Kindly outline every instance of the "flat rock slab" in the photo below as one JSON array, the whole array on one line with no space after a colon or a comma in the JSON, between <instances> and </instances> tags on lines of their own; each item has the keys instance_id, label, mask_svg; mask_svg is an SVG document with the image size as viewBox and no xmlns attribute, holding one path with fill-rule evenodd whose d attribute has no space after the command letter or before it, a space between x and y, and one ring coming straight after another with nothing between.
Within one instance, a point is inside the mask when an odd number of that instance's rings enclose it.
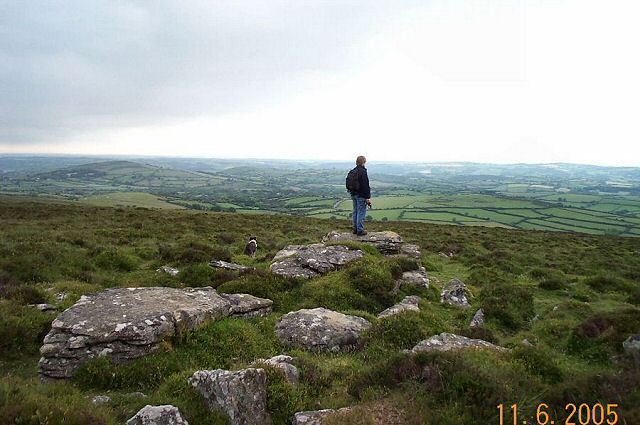
<instances>
[{"instance_id":1,"label":"flat rock slab","mask_svg":"<svg viewBox=\"0 0 640 425\"><path fill-rule=\"evenodd\" d=\"M348 263L363 257L363 251L343 246L335 245L329 246L322 244L312 244L310 245L289 245L276 254L270 268L273 273L282 276L298 278L311 278L319 276L338 269Z\"/></svg>"},{"instance_id":2,"label":"flat rock slab","mask_svg":"<svg viewBox=\"0 0 640 425\"><path fill-rule=\"evenodd\" d=\"M418 259L421 259L422 255L421 249L419 245L416 244L404 243L400 246L400 251L397 255L402 255Z\"/></svg>"},{"instance_id":3,"label":"flat rock slab","mask_svg":"<svg viewBox=\"0 0 640 425\"><path fill-rule=\"evenodd\" d=\"M266 316L272 312L273 300L256 297L249 294L220 294L221 297L230 303L230 309L229 313L231 317L240 317L244 318L261 317Z\"/></svg>"},{"instance_id":4,"label":"flat rock slab","mask_svg":"<svg viewBox=\"0 0 640 425\"><path fill-rule=\"evenodd\" d=\"M198 371L188 380L191 384L204 398L209 409L225 413L229 417L231 425L272 425L272 420L267 410L266 375L264 369L254 368L248 368L237 371L231 371L219 369Z\"/></svg>"},{"instance_id":5,"label":"flat rock slab","mask_svg":"<svg viewBox=\"0 0 640 425\"><path fill-rule=\"evenodd\" d=\"M485 323L485 316L484 311L482 308L477 310L472 319L469 325L469 327L474 328L480 328L484 327Z\"/></svg>"},{"instance_id":6,"label":"flat rock slab","mask_svg":"<svg viewBox=\"0 0 640 425\"><path fill-rule=\"evenodd\" d=\"M27 307L30 307L46 313L53 314L54 314L58 311L58 307L54 305L45 303L41 303L43 304L28 304Z\"/></svg>"},{"instance_id":7,"label":"flat rock slab","mask_svg":"<svg viewBox=\"0 0 640 425\"><path fill-rule=\"evenodd\" d=\"M334 409L325 409L313 411L304 411L295 413L292 425L323 425L324 420L339 413L347 412L352 408L347 407L336 410Z\"/></svg>"},{"instance_id":8,"label":"flat rock slab","mask_svg":"<svg viewBox=\"0 0 640 425\"><path fill-rule=\"evenodd\" d=\"M410 351L414 353L434 351L446 352L447 351L456 351L470 348L479 349L490 349L500 351L508 351L508 349L501 347L480 339L473 339L449 333L441 333L440 335L436 335L420 342Z\"/></svg>"},{"instance_id":9,"label":"flat rock slab","mask_svg":"<svg viewBox=\"0 0 640 425\"><path fill-rule=\"evenodd\" d=\"M425 289L428 289L430 285L430 280L429 276L424 267L421 267L417 270L407 271L402 274L401 278L396 281L393 291L394 294L398 292L402 286L413 286Z\"/></svg>"},{"instance_id":10,"label":"flat rock slab","mask_svg":"<svg viewBox=\"0 0 640 425\"><path fill-rule=\"evenodd\" d=\"M179 273L179 269L166 265L161 267L156 270L157 273L164 273L168 274L172 276L177 276Z\"/></svg>"},{"instance_id":11,"label":"flat rock slab","mask_svg":"<svg viewBox=\"0 0 640 425\"><path fill-rule=\"evenodd\" d=\"M628 337L623 343L623 348L625 352L633 355L640 356L640 334L636 334Z\"/></svg>"},{"instance_id":12,"label":"flat rock slab","mask_svg":"<svg viewBox=\"0 0 640 425\"><path fill-rule=\"evenodd\" d=\"M209 263L209 265L214 268L218 268L233 271L244 271L253 270L255 268L239 264L227 262L222 260L214 260Z\"/></svg>"},{"instance_id":13,"label":"flat rock slab","mask_svg":"<svg viewBox=\"0 0 640 425\"><path fill-rule=\"evenodd\" d=\"M79 301L61 314L53 321L51 330L44 339L44 343L40 350L42 355L39 364L39 372L42 379L62 379L71 378L79 367L88 360L100 356L105 356L116 362L123 362L155 352L165 338L197 327L206 320L222 318L233 314L246 316L251 313L248 305L255 305L262 311L270 301L249 296L243 297L236 295L223 297L211 288L194 288L180 289L164 287L145 287L141 288L114 288L81 297Z\"/></svg>"},{"instance_id":14,"label":"flat rock slab","mask_svg":"<svg viewBox=\"0 0 640 425\"><path fill-rule=\"evenodd\" d=\"M293 385L297 385L299 382L299 372L297 367L293 364L295 360L293 357L285 355L279 355L266 359L259 359L254 362L254 365L260 366L262 365L266 365L274 368L280 370L287 381L288 382Z\"/></svg>"},{"instance_id":15,"label":"flat rock slab","mask_svg":"<svg viewBox=\"0 0 640 425\"><path fill-rule=\"evenodd\" d=\"M469 308L470 306L468 299L470 294L467 288L466 284L458 279L453 279L446 284L445 284L442 290L441 295L441 302L463 308Z\"/></svg>"},{"instance_id":16,"label":"flat rock slab","mask_svg":"<svg viewBox=\"0 0 640 425\"><path fill-rule=\"evenodd\" d=\"M401 253L401 248L404 243L403 237L392 231L370 232L363 236L359 236L349 232L342 232L332 231L323 238L323 242L327 243L344 242L350 241L368 244L373 246L383 254L392 255Z\"/></svg>"},{"instance_id":17,"label":"flat rock slab","mask_svg":"<svg viewBox=\"0 0 640 425\"><path fill-rule=\"evenodd\" d=\"M314 309L304 309L288 313L281 317L276 327L276 333L281 342L285 345L310 351L327 351L336 352L342 349L355 346L362 332L372 325L364 318L344 314L323 308Z\"/></svg>"},{"instance_id":18,"label":"flat rock slab","mask_svg":"<svg viewBox=\"0 0 640 425\"><path fill-rule=\"evenodd\" d=\"M162 405L156 406L146 405L131 418L126 423L126 425L188 425L187 421L183 419L177 407L170 405Z\"/></svg>"},{"instance_id":19,"label":"flat rock slab","mask_svg":"<svg viewBox=\"0 0 640 425\"><path fill-rule=\"evenodd\" d=\"M418 296L407 296L399 303L393 306L386 309L377 315L378 318L383 318L388 317L404 312L410 311L419 312L419 303L422 299Z\"/></svg>"}]
</instances>

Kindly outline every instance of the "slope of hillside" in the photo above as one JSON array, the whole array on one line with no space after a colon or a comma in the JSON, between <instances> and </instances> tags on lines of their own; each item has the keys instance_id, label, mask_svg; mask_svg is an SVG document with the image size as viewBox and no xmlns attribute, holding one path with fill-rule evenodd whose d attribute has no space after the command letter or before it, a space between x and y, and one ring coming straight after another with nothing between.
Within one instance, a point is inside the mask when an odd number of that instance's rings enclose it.
<instances>
[{"instance_id":1,"label":"slope of hillside","mask_svg":"<svg viewBox=\"0 0 640 425\"><path fill-rule=\"evenodd\" d=\"M291 386L275 371L268 371L267 403L275 424L290 424L295 411L355 406L354 410L325 423L346 424L499 424L499 404L506 406L505 424L513 421L509 408L517 402L519 418L533 424L541 402L555 423L565 423L567 403L614 405L621 423L640 423L640 372L634 358L623 350L622 341L640 331L640 239L492 228L444 226L410 222L370 223L369 230L393 230L423 248L421 262L433 279L430 289L411 288L392 295L395 278L419 265L413 260L385 257L363 245L364 257L340 270L309 280L278 277L268 271L273 256L285 245L317 242L332 229L350 230L347 221L297 217L98 207L0 197L0 341L0 423L122 424L146 404L174 404L191 424L226 422L222 415L210 412L186 379L199 369L240 369L259 359L287 352L299 359L300 385ZM26 305L47 302L67 309L83 295L115 286L215 287L221 293L247 293L274 300L273 314L248 320L227 319L206 323L198 330L166 341L159 352L121 366L100 358L85 365L73 381L39 384L37 376L38 351L54 317ZM283 347L275 335L275 322L288 311L322 307L366 318L373 324L354 350L338 353L314 353ZM511 349L508 353L485 350L409 355L402 351L440 332L451 332L489 341ZM466 282L472 294L470 310L440 304L441 287L454 277ZM379 320L375 315L408 295L420 295L420 310ZM211 269L207 263L216 257L256 267L255 271L236 273ZM258 235L258 254L254 260L241 253L249 235ZM476 309L484 308L487 324L483 329L468 328ZM94 395L109 395L112 401L95 407L90 400ZM155 271L166 264L180 269L178 277ZM144 399L131 393L144 392Z\"/></svg>"},{"instance_id":2,"label":"slope of hillside","mask_svg":"<svg viewBox=\"0 0 640 425\"><path fill-rule=\"evenodd\" d=\"M599 235L636 237L640 235L639 169L584 166L568 164L528 165L524 164L506 165L451 163L447 164L393 163L373 163L370 168L371 183L375 200L368 218L375 221L417 221L425 223L584 233ZM311 216L318 218L349 218L351 200L344 187L344 176L351 163L314 162L164 158L133 158L129 161L117 160L93 161L85 164L69 163L83 158L33 158L34 164L28 164L29 158L0 158L0 194L19 194L75 200L97 196L106 207L119 205L115 192L143 192L170 202L152 202L145 205L171 208L175 205L196 210L277 213ZM60 169L50 170L57 163Z\"/></svg>"},{"instance_id":3,"label":"slope of hillside","mask_svg":"<svg viewBox=\"0 0 640 425\"><path fill-rule=\"evenodd\" d=\"M68 167L53 171L33 175L39 182L61 182L68 184L75 182L83 184L89 188L100 186L125 189L130 188L138 188L156 190L175 190L183 188L199 187L219 183L221 179L213 176L202 173L165 168L128 161L105 161Z\"/></svg>"}]
</instances>

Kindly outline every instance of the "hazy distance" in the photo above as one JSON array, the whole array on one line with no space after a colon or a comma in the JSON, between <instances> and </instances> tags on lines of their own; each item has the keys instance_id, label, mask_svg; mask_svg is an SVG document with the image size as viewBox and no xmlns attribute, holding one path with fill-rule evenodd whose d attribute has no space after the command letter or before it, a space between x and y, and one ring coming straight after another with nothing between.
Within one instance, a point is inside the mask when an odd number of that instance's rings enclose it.
<instances>
[{"instance_id":1,"label":"hazy distance","mask_svg":"<svg viewBox=\"0 0 640 425\"><path fill-rule=\"evenodd\" d=\"M350 160L362 152L373 161L465 161L503 163L545 163L558 162L638 166L640 155L640 103L640 57L635 53L640 35L640 4L634 1L609 2L588 0L528 1L523 0L286 2L275 1L211 2L199 1L107 2L83 0L60 3L0 1L0 153L43 153Z\"/></svg>"}]
</instances>

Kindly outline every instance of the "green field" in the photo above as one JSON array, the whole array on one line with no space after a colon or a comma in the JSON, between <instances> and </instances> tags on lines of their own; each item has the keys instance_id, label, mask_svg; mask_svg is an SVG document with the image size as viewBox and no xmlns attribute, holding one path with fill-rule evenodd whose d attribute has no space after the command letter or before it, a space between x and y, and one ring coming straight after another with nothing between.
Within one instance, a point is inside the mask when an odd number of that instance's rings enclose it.
<instances>
[{"instance_id":1,"label":"green field","mask_svg":"<svg viewBox=\"0 0 640 425\"><path fill-rule=\"evenodd\" d=\"M370 170L373 208L368 211L368 219L375 221L415 221L472 226L503 227L632 236L637 235L640 224L640 170L569 165L539 166L505 166L486 164L458 164L454 167L441 166L438 173L421 174L424 170L438 167L406 164L390 164L385 167ZM66 199L103 206L131 205L154 208L172 208L181 207L195 210L237 212L252 214L263 212L288 214L322 218L349 218L352 208L352 202L344 187L344 166L299 164L278 162L258 167L251 161L163 159L159 162L112 160L56 168L54 164L72 160L56 158L40 158L46 171L41 170L36 161L30 168L30 161L14 161L0 157L0 177L4 160L10 168L22 167L30 172L14 173L0 179L0 193Z\"/></svg>"},{"instance_id":2,"label":"green field","mask_svg":"<svg viewBox=\"0 0 640 425\"><path fill-rule=\"evenodd\" d=\"M93 196L81 199L80 202L90 205L99 206L127 206L155 208L180 209L184 207L170 203L165 200L158 197L158 196L147 193L139 192L117 192Z\"/></svg>"},{"instance_id":3,"label":"green field","mask_svg":"<svg viewBox=\"0 0 640 425\"><path fill-rule=\"evenodd\" d=\"M597 209L598 206L609 205L619 208L620 204L609 204L611 197L603 196L572 196L573 202L580 201L580 207L571 206L563 207L557 206L556 199L545 196L529 200L525 200L493 195L460 194L444 196L440 195L409 195L403 194L398 196L382 196L372 198L373 206L367 213L371 220L407 221L474 226L517 228L525 230L549 230L595 234L638 235L640 227L640 217L632 217L627 214L618 214L607 207L604 211ZM320 218L340 217L348 218L352 208L351 199L343 199L338 202L321 198L305 197L298 200L294 198L286 202L291 205L295 205L297 213ZM593 203L599 200L604 204ZM635 208L630 205L625 208ZM589 204L582 204L583 200Z\"/></svg>"}]
</instances>

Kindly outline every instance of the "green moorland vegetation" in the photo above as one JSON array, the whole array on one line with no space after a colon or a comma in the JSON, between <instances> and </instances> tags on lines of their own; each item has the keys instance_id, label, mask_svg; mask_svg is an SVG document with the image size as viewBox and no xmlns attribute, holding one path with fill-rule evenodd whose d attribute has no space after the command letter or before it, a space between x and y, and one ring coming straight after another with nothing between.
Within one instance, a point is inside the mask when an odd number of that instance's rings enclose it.
<instances>
[{"instance_id":1,"label":"green moorland vegetation","mask_svg":"<svg viewBox=\"0 0 640 425\"><path fill-rule=\"evenodd\" d=\"M349 221L278 215L253 215L182 210L106 207L14 197L0 197L0 424L121 424L146 404L175 404L191 424L224 424L225 418L207 410L200 396L186 381L196 369L241 368L255 360L286 352L298 357L302 384L292 388L276 371L268 370L268 402L275 424L289 424L295 411L360 405L355 411L332 421L337 424L368 424L374 416L386 418L382 423L417 424L499 424L497 405L518 403L519 419L534 424L538 403L545 402L556 424L566 417L566 403L617 403L622 425L640 423L640 368L622 349L622 341L640 330L640 239L569 233L438 225L420 222L371 222L370 230L392 229L423 248L422 263L439 282L428 289L404 289L396 296L389 295L397 276L418 266L414 261L386 258L367 247L365 257L341 270L310 281L280 278L267 272L271 258L283 245L316 242L331 229L349 229ZM202 328L165 343L163 351L122 366L102 359L90 362L69 382L41 384L37 377L38 349L53 317L25 305L47 301L66 309L84 294L118 286L213 286L221 292L243 292L274 300L274 312L267 317L248 320L226 319L205 324ZM278 317L291 310L320 306L364 317L374 323L357 348L350 352L314 354L282 348L273 331ZM401 352L427 337L445 331L490 340L513 350L503 353L484 350L411 356ZM440 286L454 276L467 282L473 294L472 309L462 310L439 303ZM375 315L410 293L422 296L420 313L411 312L380 320ZM255 266L257 271L240 274L213 270L206 264L215 257ZM257 234L260 248L255 260L241 254L248 234ZM479 306L485 309L488 325L483 329L469 330L468 321ZM177 278L154 270L167 263L182 270ZM108 393L113 402L95 407L89 397ZM138 390L149 396L143 399L127 395ZM440 252L456 252L454 257L442 256ZM533 347L521 344L526 337Z\"/></svg>"}]
</instances>

